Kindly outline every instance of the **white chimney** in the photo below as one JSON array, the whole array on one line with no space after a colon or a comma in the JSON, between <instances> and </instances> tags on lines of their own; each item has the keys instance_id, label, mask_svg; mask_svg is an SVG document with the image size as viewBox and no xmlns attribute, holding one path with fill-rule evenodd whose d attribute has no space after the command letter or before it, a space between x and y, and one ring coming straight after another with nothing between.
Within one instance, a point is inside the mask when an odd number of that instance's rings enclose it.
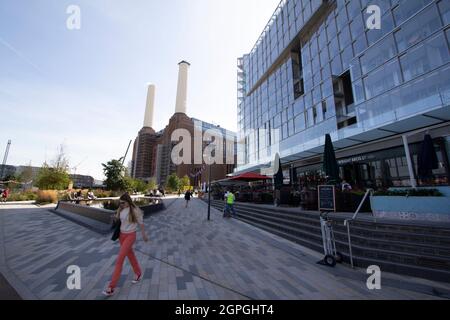
<instances>
[{"instance_id":1,"label":"white chimney","mask_svg":"<svg viewBox=\"0 0 450 320\"><path fill-rule=\"evenodd\" d=\"M181 61L179 64L179 68L178 81L177 91L176 104L175 113L182 113L186 114L187 90L188 70L191 64L185 61Z\"/></svg>"},{"instance_id":2,"label":"white chimney","mask_svg":"<svg viewBox=\"0 0 450 320\"><path fill-rule=\"evenodd\" d=\"M144 122L144 127L148 127L153 128L154 105L155 99L155 85L151 84L148 87L147 100L145 113Z\"/></svg>"}]
</instances>

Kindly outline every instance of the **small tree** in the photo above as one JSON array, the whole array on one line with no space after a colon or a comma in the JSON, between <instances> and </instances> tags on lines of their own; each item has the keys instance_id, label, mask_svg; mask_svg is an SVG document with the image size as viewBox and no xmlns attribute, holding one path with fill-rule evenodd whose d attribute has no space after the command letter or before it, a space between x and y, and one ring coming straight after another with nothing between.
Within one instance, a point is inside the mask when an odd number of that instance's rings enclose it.
<instances>
[{"instance_id":1,"label":"small tree","mask_svg":"<svg viewBox=\"0 0 450 320\"><path fill-rule=\"evenodd\" d=\"M67 189L71 181L68 171L69 171L69 162L66 157L64 145L62 143L58 149L57 153L54 159L49 166L49 164L46 161L42 166L37 175L36 179L35 184L39 189L52 190L62 190Z\"/></svg>"},{"instance_id":2,"label":"small tree","mask_svg":"<svg viewBox=\"0 0 450 320\"><path fill-rule=\"evenodd\" d=\"M157 179L152 178L149 182L147 186L147 190L151 190L150 191L157 189L158 187L156 180Z\"/></svg>"},{"instance_id":3,"label":"small tree","mask_svg":"<svg viewBox=\"0 0 450 320\"><path fill-rule=\"evenodd\" d=\"M112 160L103 165L102 163L104 173L106 177L106 179L104 182L106 186L109 190L116 191L126 190L128 188L133 187L126 183L130 181L124 180L125 172L125 168L120 161L116 160Z\"/></svg>"},{"instance_id":4,"label":"small tree","mask_svg":"<svg viewBox=\"0 0 450 320\"><path fill-rule=\"evenodd\" d=\"M169 176L166 184L166 188L170 191L172 192L177 191L180 187L180 180L176 174L174 173Z\"/></svg>"},{"instance_id":5,"label":"small tree","mask_svg":"<svg viewBox=\"0 0 450 320\"><path fill-rule=\"evenodd\" d=\"M180 184L179 189L182 189L183 191L188 188L190 187L190 180L188 176L186 174L184 177L180 179Z\"/></svg>"},{"instance_id":6,"label":"small tree","mask_svg":"<svg viewBox=\"0 0 450 320\"><path fill-rule=\"evenodd\" d=\"M44 190L63 190L67 188L70 183L70 177L68 173L64 169L51 167L45 162L42 167L39 171L37 175L35 184L39 189Z\"/></svg>"}]
</instances>

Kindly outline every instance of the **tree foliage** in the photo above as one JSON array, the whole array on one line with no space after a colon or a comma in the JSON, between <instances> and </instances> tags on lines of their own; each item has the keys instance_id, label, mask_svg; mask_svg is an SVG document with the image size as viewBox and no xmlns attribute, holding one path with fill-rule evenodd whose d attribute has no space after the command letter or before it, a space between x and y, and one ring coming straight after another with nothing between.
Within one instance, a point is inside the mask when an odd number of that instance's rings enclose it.
<instances>
[{"instance_id":1,"label":"tree foliage","mask_svg":"<svg viewBox=\"0 0 450 320\"><path fill-rule=\"evenodd\" d=\"M60 145L56 156L54 160L49 164L46 162L43 164L37 175L36 179L35 184L39 189L46 190L62 190L67 189L71 181L68 171L69 171L69 163L66 157L64 149L64 145Z\"/></svg>"},{"instance_id":2,"label":"tree foliage","mask_svg":"<svg viewBox=\"0 0 450 320\"><path fill-rule=\"evenodd\" d=\"M184 177L179 180L180 181L179 188L180 189L184 190L190 188L190 180L188 176L186 174Z\"/></svg>"},{"instance_id":3,"label":"tree foliage","mask_svg":"<svg viewBox=\"0 0 450 320\"><path fill-rule=\"evenodd\" d=\"M166 189L168 189L168 191L172 192L176 191L180 189L180 180L176 174L174 173L168 177L168 179L166 185Z\"/></svg>"},{"instance_id":4,"label":"tree foliage","mask_svg":"<svg viewBox=\"0 0 450 320\"><path fill-rule=\"evenodd\" d=\"M104 175L106 176L106 180L104 182L107 188L108 189L114 191L122 191L126 190L131 187L128 183L129 182L125 177L125 168L122 163L118 160L113 159L105 164L102 164L103 168Z\"/></svg>"},{"instance_id":5,"label":"tree foliage","mask_svg":"<svg viewBox=\"0 0 450 320\"><path fill-rule=\"evenodd\" d=\"M35 184L39 189L44 190L62 190L67 189L71 181L68 172L61 168L55 168L50 166L45 162L42 167L39 171L37 175Z\"/></svg>"},{"instance_id":6,"label":"tree foliage","mask_svg":"<svg viewBox=\"0 0 450 320\"><path fill-rule=\"evenodd\" d=\"M156 179L153 178L149 181L148 186L148 190L152 191L153 190L157 189L158 187L156 180Z\"/></svg>"}]
</instances>

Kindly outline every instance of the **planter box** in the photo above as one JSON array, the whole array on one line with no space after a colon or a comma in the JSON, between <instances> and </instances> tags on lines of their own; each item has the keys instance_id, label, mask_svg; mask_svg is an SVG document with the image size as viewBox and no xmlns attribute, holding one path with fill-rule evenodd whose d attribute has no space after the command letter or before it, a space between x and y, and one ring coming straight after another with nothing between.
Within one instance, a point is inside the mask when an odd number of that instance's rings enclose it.
<instances>
[{"instance_id":1,"label":"planter box","mask_svg":"<svg viewBox=\"0 0 450 320\"><path fill-rule=\"evenodd\" d=\"M371 205L374 216L378 218L385 218L402 220L419 221L450 222L450 197L416 197L394 196L373 196L371 199Z\"/></svg>"}]
</instances>

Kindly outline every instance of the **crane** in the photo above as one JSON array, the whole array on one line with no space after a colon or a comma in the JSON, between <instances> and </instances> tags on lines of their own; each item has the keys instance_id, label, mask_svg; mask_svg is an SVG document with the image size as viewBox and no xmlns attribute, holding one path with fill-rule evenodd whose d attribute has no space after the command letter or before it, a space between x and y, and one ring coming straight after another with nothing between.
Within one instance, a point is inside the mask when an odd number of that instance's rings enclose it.
<instances>
[{"instance_id":1,"label":"crane","mask_svg":"<svg viewBox=\"0 0 450 320\"><path fill-rule=\"evenodd\" d=\"M124 157L122 157L118 160L122 162L122 165L124 165L125 160L127 156L130 146L132 142L132 140L130 140L130 141L125 154Z\"/></svg>"},{"instance_id":2,"label":"crane","mask_svg":"<svg viewBox=\"0 0 450 320\"><path fill-rule=\"evenodd\" d=\"M0 178L3 179L3 175L5 168L8 156L11 143L11 139L10 141L9 139L7 145L3 160L2 165L0 172Z\"/></svg>"}]
</instances>

